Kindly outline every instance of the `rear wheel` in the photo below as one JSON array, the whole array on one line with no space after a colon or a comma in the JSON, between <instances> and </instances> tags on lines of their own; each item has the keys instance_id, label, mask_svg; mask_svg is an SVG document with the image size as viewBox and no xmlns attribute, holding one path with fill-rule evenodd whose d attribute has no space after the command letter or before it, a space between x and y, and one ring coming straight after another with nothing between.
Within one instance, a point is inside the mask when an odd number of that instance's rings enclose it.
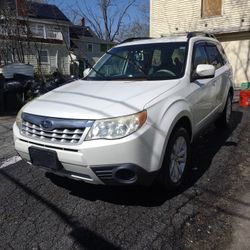
<instances>
[{"instance_id":1,"label":"rear wheel","mask_svg":"<svg viewBox=\"0 0 250 250\"><path fill-rule=\"evenodd\" d=\"M229 125L231 120L232 108L232 95L230 92L228 95L226 104L224 109L221 115L217 121L216 119L215 126L218 128L227 128Z\"/></svg>"},{"instance_id":2,"label":"rear wheel","mask_svg":"<svg viewBox=\"0 0 250 250\"><path fill-rule=\"evenodd\" d=\"M160 180L161 184L165 189L172 190L177 189L182 184L187 171L187 167L190 155L190 140L189 135L186 129L182 127L177 127L172 133L169 140L166 151L161 171Z\"/></svg>"}]
</instances>

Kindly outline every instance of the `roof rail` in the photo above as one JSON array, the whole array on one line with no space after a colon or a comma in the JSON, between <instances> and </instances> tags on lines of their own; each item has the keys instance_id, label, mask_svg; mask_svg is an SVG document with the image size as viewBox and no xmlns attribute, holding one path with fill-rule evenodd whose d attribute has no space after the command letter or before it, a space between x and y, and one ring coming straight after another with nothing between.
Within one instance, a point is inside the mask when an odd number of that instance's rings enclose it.
<instances>
[{"instance_id":1,"label":"roof rail","mask_svg":"<svg viewBox=\"0 0 250 250\"><path fill-rule=\"evenodd\" d=\"M140 40L153 39L150 37L134 37L126 39L121 42L120 43L120 44L128 42L137 41L135 40Z\"/></svg>"},{"instance_id":2,"label":"roof rail","mask_svg":"<svg viewBox=\"0 0 250 250\"><path fill-rule=\"evenodd\" d=\"M216 39L214 35L213 34L200 31L195 31L191 32L188 32L187 34L187 38L189 39L193 37L199 36L210 37L210 38L214 38Z\"/></svg>"}]
</instances>

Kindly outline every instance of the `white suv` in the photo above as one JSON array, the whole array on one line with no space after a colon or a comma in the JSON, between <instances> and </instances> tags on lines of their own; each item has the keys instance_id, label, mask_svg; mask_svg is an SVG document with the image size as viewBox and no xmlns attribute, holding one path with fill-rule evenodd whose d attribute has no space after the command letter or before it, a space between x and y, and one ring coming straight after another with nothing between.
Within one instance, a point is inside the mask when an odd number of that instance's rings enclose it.
<instances>
[{"instance_id":1,"label":"white suv","mask_svg":"<svg viewBox=\"0 0 250 250\"><path fill-rule=\"evenodd\" d=\"M179 187L184 179L188 164L190 152L190 145L195 135L213 121L218 127L226 127L230 121L233 92L232 69L219 42L208 34L189 33L185 36L168 38L136 40L124 42L113 48L105 54L89 72L85 78L56 89L26 104L19 113L13 128L15 147L22 158L35 166L42 167L57 174L96 184L107 184L111 185L120 184L140 184L147 185L157 178L166 188L173 189Z\"/></svg>"}]
</instances>

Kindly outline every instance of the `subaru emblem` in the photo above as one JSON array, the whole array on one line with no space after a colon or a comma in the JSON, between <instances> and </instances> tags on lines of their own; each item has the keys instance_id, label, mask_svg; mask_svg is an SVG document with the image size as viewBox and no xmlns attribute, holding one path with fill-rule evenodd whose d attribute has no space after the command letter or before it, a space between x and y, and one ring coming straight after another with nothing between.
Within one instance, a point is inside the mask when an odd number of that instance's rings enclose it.
<instances>
[{"instance_id":1,"label":"subaru emblem","mask_svg":"<svg viewBox=\"0 0 250 250\"><path fill-rule=\"evenodd\" d=\"M51 130L53 126L53 122L49 120L43 120L40 125L41 125L41 127L45 130Z\"/></svg>"}]
</instances>

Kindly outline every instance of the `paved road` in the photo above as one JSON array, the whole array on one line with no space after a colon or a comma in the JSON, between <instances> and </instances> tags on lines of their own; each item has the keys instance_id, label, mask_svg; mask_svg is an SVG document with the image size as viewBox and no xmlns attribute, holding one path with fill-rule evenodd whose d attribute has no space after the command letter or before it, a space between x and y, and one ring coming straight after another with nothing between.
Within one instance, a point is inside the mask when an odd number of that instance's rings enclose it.
<instances>
[{"instance_id":1,"label":"paved road","mask_svg":"<svg viewBox=\"0 0 250 250\"><path fill-rule=\"evenodd\" d=\"M250 244L249 226L250 222L250 172L249 168L250 164L250 109L239 109L235 104L231 128L226 131L217 131L213 126L193 144L192 167L188 180L184 188L177 193L165 193L156 188L131 188L94 186L50 175L21 161L4 168L0 169L0 249L148 249L247 249ZM12 143L11 125L13 121L12 117L1 117L0 122L0 166L9 158L15 155Z\"/></svg>"}]
</instances>

